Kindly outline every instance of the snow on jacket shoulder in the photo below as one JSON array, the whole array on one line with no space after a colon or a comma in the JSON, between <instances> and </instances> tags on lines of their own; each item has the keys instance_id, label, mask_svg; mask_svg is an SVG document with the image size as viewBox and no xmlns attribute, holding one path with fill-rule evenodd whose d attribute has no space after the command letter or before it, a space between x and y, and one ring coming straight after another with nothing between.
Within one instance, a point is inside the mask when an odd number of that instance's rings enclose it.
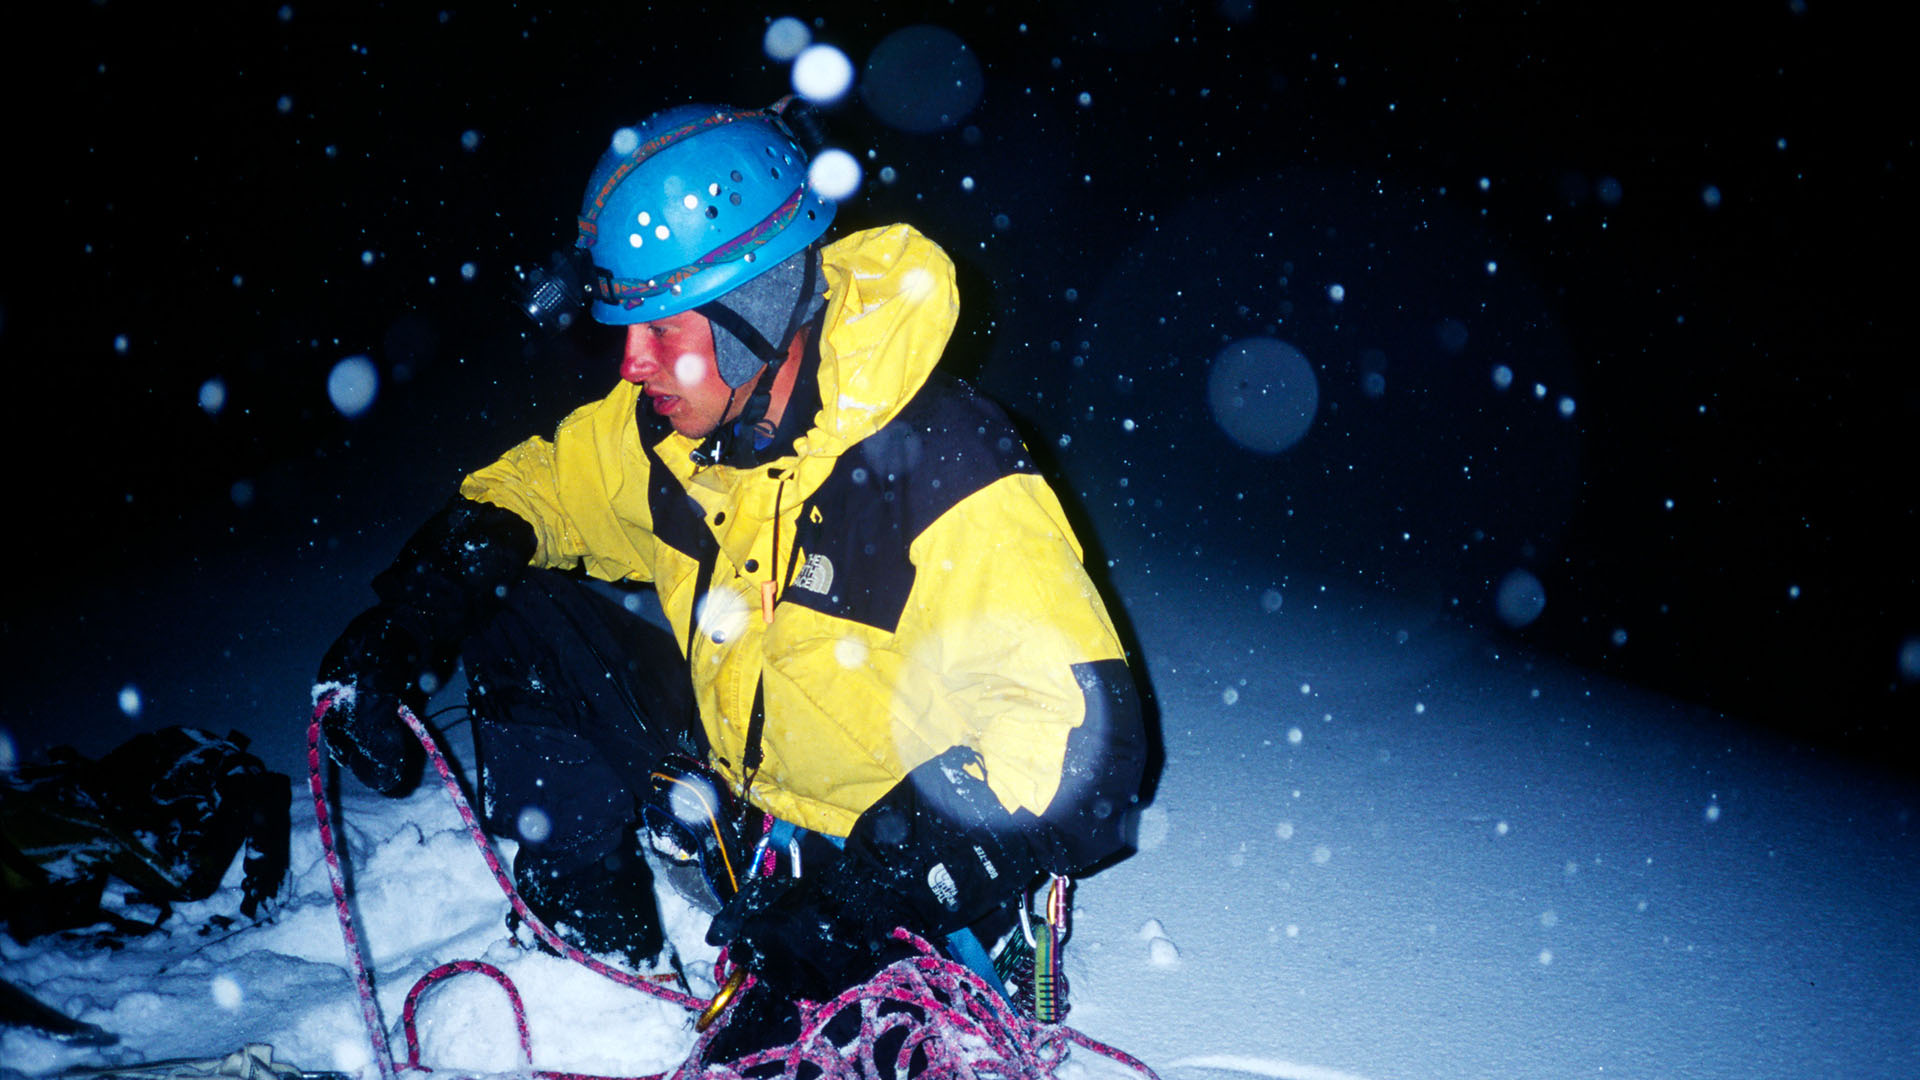
<instances>
[{"instance_id":1,"label":"snow on jacket shoulder","mask_svg":"<svg viewBox=\"0 0 1920 1080\"><path fill-rule=\"evenodd\" d=\"M1119 818L1138 792L1144 752L1137 704L1114 627L1081 562L1081 549L1059 505L1002 410L957 381L933 374L958 315L952 264L936 244L898 224L855 234L824 249L827 304L819 350L820 409L789 455L753 468L693 465L693 441L639 418L640 388L627 383L563 421L554 440L531 439L465 480L462 494L515 511L533 524L539 539L535 565L584 569L599 578L652 581L688 658L712 764L738 789L744 787L747 734L757 691L764 694L763 762L747 795L756 805L807 828L844 837L857 816L917 765L956 745L979 753L989 785L1005 808L1044 819L1057 870L1096 860L1119 847Z\"/></svg>"}]
</instances>

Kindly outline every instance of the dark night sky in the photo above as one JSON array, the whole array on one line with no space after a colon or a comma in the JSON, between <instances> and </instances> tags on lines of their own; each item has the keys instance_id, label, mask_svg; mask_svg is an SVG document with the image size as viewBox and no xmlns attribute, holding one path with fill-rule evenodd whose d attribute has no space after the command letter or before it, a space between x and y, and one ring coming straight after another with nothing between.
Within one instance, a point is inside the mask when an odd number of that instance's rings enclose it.
<instances>
[{"instance_id":1,"label":"dark night sky","mask_svg":"<svg viewBox=\"0 0 1920 1080\"><path fill-rule=\"evenodd\" d=\"M829 141L860 153L869 176L844 225L911 220L960 262L965 316L952 358L1017 414L1106 549L1164 563L1159 572L1238 575L1258 589L1328 578L1381 587L1453 619L1495 626L1493 588L1516 567L1541 580L1548 606L1518 642L1845 751L1884 756L1920 710L1899 652L1920 647L1913 435L1920 399L1908 336L1914 132L1893 31L1834 4L1781 2L1679 14L1652 6L1483 5L855 5L741 12L732 5L289 5L190 19L129 3L57 4L45 29L8 35L13 189L0 324L14 427L10 546L32 565L8 606L8 634L54 633L72 617L109 618L113 589L166 567L194 564L213 595L230 545L311 545L343 530L405 533L470 469L604 388L616 339L603 330L523 341L506 272L565 241L586 169L617 124L685 99L766 103L786 90L786 70L760 52L766 16L799 14L861 66L890 33L930 20L961 36L983 70L982 93L955 126L925 134L887 128L859 94L826 113ZM1251 335L1286 339L1316 365L1321 410L1309 438L1276 457L1237 449L1207 417L1206 366L1226 344ZM348 354L371 355L384 377L373 411L349 422L327 403L326 373ZM198 404L209 378L227 394L216 415Z\"/></svg>"}]
</instances>

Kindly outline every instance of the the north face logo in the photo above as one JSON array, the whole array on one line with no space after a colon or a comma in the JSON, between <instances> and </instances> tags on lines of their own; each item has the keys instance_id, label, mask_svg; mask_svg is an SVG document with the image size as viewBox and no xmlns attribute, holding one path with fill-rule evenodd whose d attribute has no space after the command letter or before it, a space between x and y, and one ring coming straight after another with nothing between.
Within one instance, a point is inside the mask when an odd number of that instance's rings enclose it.
<instances>
[{"instance_id":1,"label":"the north face logo","mask_svg":"<svg viewBox=\"0 0 1920 1080\"><path fill-rule=\"evenodd\" d=\"M958 887L944 863L936 863L927 873L927 882L930 890L943 907L950 911L956 910L958 905Z\"/></svg>"},{"instance_id":2,"label":"the north face logo","mask_svg":"<svg viewBox=\"0 0 1920 1080\"><path fill-rule=\"evenodd\" d=\"M832 563L824 554L815 553L808 555L802 568L794 581L794 587L826 596L830 594L834 578L834 568Z\"/></svg>"}]
</instances>

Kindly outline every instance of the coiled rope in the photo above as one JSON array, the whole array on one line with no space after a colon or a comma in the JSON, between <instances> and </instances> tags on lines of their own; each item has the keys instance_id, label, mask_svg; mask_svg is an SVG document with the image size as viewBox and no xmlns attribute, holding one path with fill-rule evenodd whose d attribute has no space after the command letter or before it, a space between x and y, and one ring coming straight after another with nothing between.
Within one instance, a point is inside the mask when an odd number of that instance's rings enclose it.
<instances>
[{"instance_id":1,"label":"coiled rope","mask_svg":"<svg viewBox=\"0 0 1920 1080\"><path fill-rule=\"evenodd\" d=\"M782 1080L865 1080L913 1075L929 1080L1050 1080L1075 1045L1157 1080L1157 1074L1138 1059L1063 1025L1041 1023L1016 1011L973 971L938 954L926 941L901 928L892 933L920 954L898 961L826 1003L800 1003L801 1034L793 1043L760 1051L729 1063L702 1064L706 1049L730 1019L731 1008L700 1036L687 1060L671 1074L671 1080L746 1080L746 1070L757 1070L756 1080L771 1080L763 1071L778 1064ZM416 1023L418 1000L428 987L449 976L470 972L487 975L506 992L529 1073L544 1080L613 1080L608 1078L533 1069L531 1041L522 997L502 970L476 961L455 961L429 970L409 992L402 1018L408 1054L404 1068L396 1065L346 895L344 875L325 790L325 762L320 749L321 724L341 690L318 693L308 735L309 782L334 900L376 1066L383 1080L395 1080L400 1071L432 1071L420 1062ZM535 915L518 894L431 733L409 708L400 706L399 715L421 743L470 836L516 915L547 947L613 981L697 1013L710 1004L644 976L614 968L562 940ZM852 1042L837 1046L825 1035L830 1025L848 1009L858 1010L859 1034ZM662 1080L662 1074L633 1080Z\"/></svg>"}]
</instances>

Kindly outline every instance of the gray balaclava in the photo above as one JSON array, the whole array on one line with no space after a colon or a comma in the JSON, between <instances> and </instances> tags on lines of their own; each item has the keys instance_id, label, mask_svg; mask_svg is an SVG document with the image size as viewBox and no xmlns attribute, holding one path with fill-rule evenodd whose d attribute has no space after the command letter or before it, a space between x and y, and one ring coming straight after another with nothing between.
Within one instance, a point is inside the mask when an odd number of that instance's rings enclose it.
<instances>
[{"instance_id":1,"label":"gray balaclava","mask_svg":"<svg viewBox=\"0 0 1920 1080\"><path fill-rule=\"evenodd\" d=\"M783 357L793 333L813 320L824 306L825 283L818 269L818 247L809 246L753 279L696 309L712 322L717 370L729 387L740 387L765 365Z\"/></svg>"}]
</instances>

